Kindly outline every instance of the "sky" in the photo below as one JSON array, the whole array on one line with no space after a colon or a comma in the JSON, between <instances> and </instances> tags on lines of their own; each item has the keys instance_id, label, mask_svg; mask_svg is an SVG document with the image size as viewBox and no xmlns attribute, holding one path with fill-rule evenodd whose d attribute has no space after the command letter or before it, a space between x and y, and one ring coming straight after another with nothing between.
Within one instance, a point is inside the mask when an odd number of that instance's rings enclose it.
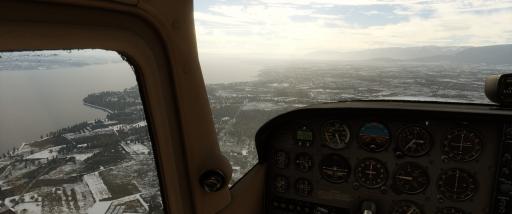
<instances>
[{"instance_id":1,"label":"sky","mask_svg":"<svg viewBox=\"0 0 512 214\"><path fill-rule=\"evenodd\" d=\"M512 43L512 0L506 1L427 1L405 0L359 0L355 1L341 0L194 0L194 14L198 46L200 55L229 55L259 57L293 57L319 51L335 51L342 52L366 49L388 47L439 46L480 46Z\"/></svg>"}]
</instances>

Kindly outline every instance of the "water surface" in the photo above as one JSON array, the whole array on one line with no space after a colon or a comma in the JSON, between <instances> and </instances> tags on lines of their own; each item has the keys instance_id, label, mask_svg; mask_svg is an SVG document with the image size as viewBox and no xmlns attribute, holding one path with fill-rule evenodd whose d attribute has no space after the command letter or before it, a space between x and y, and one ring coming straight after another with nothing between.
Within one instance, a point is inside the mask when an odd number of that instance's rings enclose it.
<instances>
[{"instance_id":1,"label":"water surface","mask_svg":"<svg viewBox=\"0 0 512 214\"><path fill-rule=\"evenodd\" d=\"M91 93L109 90L121 90L135 85L136 81L130 66L125 62L113 63L80 67L72 67L44 70L6 71L0 71L0 154L24 142L30 142L49 132L53 131L84 121L104 118L107 113L83 105L82 99Z\"/></svg>"}]
</instances>

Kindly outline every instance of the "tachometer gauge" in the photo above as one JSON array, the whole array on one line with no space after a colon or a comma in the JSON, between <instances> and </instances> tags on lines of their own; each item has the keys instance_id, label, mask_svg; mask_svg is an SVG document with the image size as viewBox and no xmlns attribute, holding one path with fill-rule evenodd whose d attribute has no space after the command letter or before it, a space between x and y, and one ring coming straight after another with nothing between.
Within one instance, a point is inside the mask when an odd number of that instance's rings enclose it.
<instances>
[{"instance_id":1,"label":"tachometer gauge","mask_svg":"<svg viewBox=\"0 0 512 214\"><path fill-rule=\"evenodd\" d=\"M388 171L386 165L378 159L371 158L367 158L362 160L355 168L355 177L357 182L364 186L368 188L377 188L385 184L387 180L388 176Z\"/></svg>"},{"instance_id":2,"label":"tachometer gauge","mask_svg":"<svg viewBox=\"0 0 512 214\"><path fill-rule=\"evenodd\" d=\"M390 142L390 134L388 129L384 125L380 123L372 122L373 123L368 123L362 126L359 133L359 138L358 142L361 147L365 150L369 152L380 152L384 150L389 146Z\"/></svg>"},{"instance_id":3,"label":"tachometer gauge","mask_svg":"<svg viewBox=\"0 0 512 214\"><path fill-rule=\"evenodd\" d=\"M407 127L401 130L398 135L398 146L401 152L408 156L413 157L419 157L424 155L430 151L432 144L431 137L427 130L423 128L415 126L410 126L412 127Z\"/></svg>"},{"instance_id":4,"label":"tachometer gauge","mask_svg":"<svg viewBox=\"0 0 512 214\"><path fill-rule=\"evenodd\" d=\"M442 172L439 177L437 181L437 186L438 190L442 196L449 200L454 201L463 201L468 199L472 197L476 193L477 189L477 181L472 174L462 169L456 168L452 168Z\"/></svg>"},{"instance_id":5,"label":"tachometer gauge","mask_svg":"<svg viewBox=\"0 0 512 214\"><path fill-rule=\"evenodd\" d=\"M307 153L299 153L295 158L295 163L296 169L302 172L306 172L310 171L313 165L313 160L311 156Z\"/></svg>"},{"instance_id":6,"label":"tachometer gauge","mask_svg":"<svg viewBox=\"0 0 512 214\"><path fill-rule=\"evenodd\" d=\"M343 183L348 181L350 174L351 169L349 163L343 156L335 154L331 154L326 156L321 160L320 165L320 174L322 178L332 183Z\"/></svg>"},{"instance_id":7,"label":"tachometer gauge","mask_svg":"<svg viewBox=\"0 0 512 214\"><path fill-rule=\"evenodd\" d=\"M452 160L457 161L462 161L464 162L473 160L479 156L482 150L482 141L478 134L472 131L462 128L451 130L443 143L442 148L443 154Z\"/></svg>"},{"instance_id":8,"label":"tachometer gauge","mask_svg":"<svg viewBox=\"0 0 512 214\"><path fill-rule=\"evenodd\" d=\"M276 168L283 169L288 167L289 161L289 157L287 153L283 151L275 151L273 155L273 163Z\"/></svg>"},{"instance_id":9,"label":"tachometer gauge","mask_svg":"<svg viewBox=\"0 0 512 214\"><path fill-rule=\"evenodd\" d=\"M429 176L427 171L420 165L416 163L412 162L405 162L407 163L400 164L397 168L392 178L393 185L393 189L399 193L412 194L416 194L420 193L425 190L428 186L430 182Z\"/></svg>"},{"instance_id":10,"label":"tachometer gauge","mask_svg":"<svg viewBox=\"0 0 512 214\"><path fill-rule=\"evenodd\" d=\"M295 190L298 195L306 197L311 195L313 191L313 187L312 182L305 178L298 178L295 182Z\"/></svg>"},{"instance_id":11,"label":"tachometer gauge","mask_svg":"<svg viewBox=\"0 0 512 214\"><path fill-rule=\"evenodd\" d=\"M467 214L467 212L459 208L453 207L447 207L440 209L435 213L438 214Z\"/></svg>"},{"instance_id":12,"label":"tachometer gauge","mask_svg":"<svg viewBox=\"0 0 512 214\"><path fill-rule=\"evenodd\" d=\"M420 208L419 208L417 204L411 201L407 201L403 200L405 201L399 201L394 204L392 209L391 214L422 214L422 212Z\"/></svg>"},{"instance_id":13,"label":"tachometer gauge","mask_svg":"<svg viewBox=\"0 0 512 214\"><path fill-rule=\"evenodd\" d=\"M323 143L327 146L333 149L341 149L346 148L350 139L350 132L347 126L341 122L336 120L333 120L328 122L324 124L322 128L323 138Z\"/></svg>"},{"instance_id":14,"label":"tachometer gauge","mask_svg":"<svg viewBox=\"0 0 512 214\"><path fill-rule=\"evenodd\" d=\"M313 142L313 131L309 128L306 126L300 126L295 132L295 137L294 135L296 145L300 147L310 147Z\"/></svg>"},{"instance_id":15,"label":"tachometer gauge","mask_svg":"<svg viewBox=\"0 0 512 214\"><path fill-rule=\"evenodd\" d=\"M274 191L278 193L285 193L288 191L289 187L289 181L287 177L280 175L278 175L274 177L272 185Z\"/></svg>"}]
</instances>

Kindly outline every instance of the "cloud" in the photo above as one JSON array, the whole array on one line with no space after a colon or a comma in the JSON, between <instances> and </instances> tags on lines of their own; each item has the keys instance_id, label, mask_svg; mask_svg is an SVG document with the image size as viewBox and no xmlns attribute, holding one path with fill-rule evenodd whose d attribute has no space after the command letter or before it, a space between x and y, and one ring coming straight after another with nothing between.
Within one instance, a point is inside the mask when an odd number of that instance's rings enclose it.
<instances>
[{"instance_id":1,"label":"cloud","mask_svg":"<svg viewBox=\"0 0 512 214\"><path fill-rule=\"evenodd\" d=\"M371 10L371 11L366 12L362 12L366 15L370 15L369 16L373 15L377 15L382 14L384 13L375 10Z\"/></svg>"},{"instance_id":2,"label":"cloud","mask_svg":"<svg viewBox=\"0 0 512 214\"><path fill-rule=\"evenodd\" d=\"M196 29L200 53L272 56L299 56L312 51L325 50L344 51L371 48L397 46L403 47L429 45L450 46L475 46L512 43L512 1L413 1L385 0L375 1L365 0L359 1L319 0L246 0L232 2L211 0L207 3L202 1L196 2L199 6L195 13Z\"/></svg>"}]
</instances>

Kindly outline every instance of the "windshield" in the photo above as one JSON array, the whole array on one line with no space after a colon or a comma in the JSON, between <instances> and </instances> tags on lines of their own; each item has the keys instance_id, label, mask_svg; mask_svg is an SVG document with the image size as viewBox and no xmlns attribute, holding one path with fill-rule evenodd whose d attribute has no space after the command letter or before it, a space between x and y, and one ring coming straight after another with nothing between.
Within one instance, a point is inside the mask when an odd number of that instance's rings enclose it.
<instances>
[{"instance_id":1,"label":"windshield","mask_svg":"<svg viewBox=\"0 0 512 214\"><path fill-rule=\"evenodd\" d=\"M315 103L351 100L378 100L382 99L424 101L440 101L470 103L489 103L484 94L484 80L487 75L506 73L512 70L512 1L406 1L396 0L376 1L372 0L356 1L322 0L197 0L194 13L200 58L221 146L235 167L235 176L243 174L255 161L253 144L254 134L259 126L272 117L289 110Z\"/></svg>"}]
</instances>

